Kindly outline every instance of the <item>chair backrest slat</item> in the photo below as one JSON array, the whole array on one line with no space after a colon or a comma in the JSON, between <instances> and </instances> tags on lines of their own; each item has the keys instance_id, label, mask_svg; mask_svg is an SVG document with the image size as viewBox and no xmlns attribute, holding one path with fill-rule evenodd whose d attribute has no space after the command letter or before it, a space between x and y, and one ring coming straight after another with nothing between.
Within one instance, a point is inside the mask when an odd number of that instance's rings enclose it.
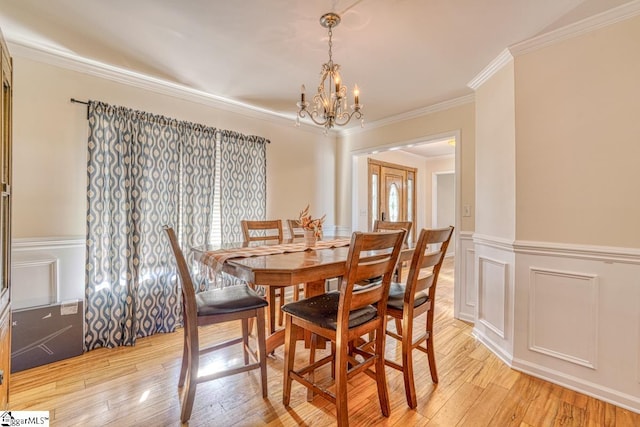
<instances>
[{"instance_id":1,"label":"chair backrest slat","mask_svg":"<svg viewBox=\"0 0 640 427\"><path fill-rule=\"evenodd\" d=\"M276 240L280 242L283 240L282 220L277 220L241 220L241 225L243 233L244 242Z\"/></svg>"}]
</instances>

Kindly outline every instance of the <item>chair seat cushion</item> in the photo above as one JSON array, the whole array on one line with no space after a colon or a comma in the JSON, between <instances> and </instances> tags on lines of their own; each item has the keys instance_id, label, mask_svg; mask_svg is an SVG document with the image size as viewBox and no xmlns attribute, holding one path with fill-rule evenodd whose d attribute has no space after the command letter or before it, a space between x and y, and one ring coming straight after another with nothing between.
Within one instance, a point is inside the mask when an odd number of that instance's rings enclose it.
<instances>
[{"instance_id":1,"label":"chair seat cushion","mask_svg":"<svg viewBox=\"0 0 640 427\"><path fill-rule=\"evenodd\" d=\"M391 284L389 296L387 306L398 310L402 310L404 301L405 285L400 283L395 283L395 282ZM414 304L414 308L419 306L427 302L429 298L427 293L423 291L415 293Z\"/></svg>"},{"instance_id":2,"label":"chair seat cushion","mask_svg":"<svg viewBox=\"0 0 640 427\"><path fill-rule=\"evenodd\" d=\"M231 313L264 307L268 305L267 301L246 285L238 285L197 293L196 300L198 316Z\"/></svg>"},{"instance_id":3,"label":"chair seat cushion","mask_svg":"<svg viewBox=\"0 0 640 427\"><path fill-rule=\"evenodd\" d=\"M294 316L318 325L324 328L335 330L337 329L337 321L338 305L340 296L339 292L331 292L295 302L288 303L283 306L282 310ZM366 306L350 312L349 321L349 329L363 324L373 319L377 316L377 311L375 307L371 306Z\"/></svg>"}]
</instances>

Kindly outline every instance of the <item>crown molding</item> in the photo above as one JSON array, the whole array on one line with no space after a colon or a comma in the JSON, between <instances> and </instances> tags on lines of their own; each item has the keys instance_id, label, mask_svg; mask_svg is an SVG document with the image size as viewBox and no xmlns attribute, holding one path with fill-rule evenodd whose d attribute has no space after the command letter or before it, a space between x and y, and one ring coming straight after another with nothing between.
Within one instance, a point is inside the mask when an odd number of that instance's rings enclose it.
<instances>
[{"instance_id":1,"label":"crown molding","mask_svg":"<svg viewBox=\"0 0 640 427\"><path fill-rule=\"evenodd\" d=\"M28 59L69 70L74 71L159 94L166 95L243 115L248 117L271 121L275 119L284 125L295 126L295 114L287 115L195 89L182 85L107 64L54 48L22 40L8 38L7 40L12 56ZM320 133L324 130L310 124L300 121L300 128L314 133Z\"/></svg>"},{"instance_id":2,"label":"crown molding","mask_svg":"<svg viewBox=\"0 0 640 427\"><path fill-rule=\"evenodd\" d=\"M640 14L640 0L635 0L630 2L603 12L566 26L540 35L508 47L513 55L521 55L546 47L573 37L579 36L636 16Z\"/></svg>"},{"instance_id":3,"label":"crown molding","mask_svg":"<svg viewBox=\"0 0 640 427\"><path fill-rule=\"evenodd\" d=\"M467 95L414 110L382 119L366 124L366 128L351 128L339 131L340 136L347 136L364 132L384 126L385 126L424 116L474 102L475 97L474 93L473 94Z\"/></svg>"},{"instance_id":4,"label":"crown molding","mask_svg":"<svg viewBox=\"0 0 640 427\"><path fill-rule=\"evenodd\" d=\"M567 39L581 35L612 24L631 18L640 14L640 0L635 0L629 3L613 8L609 10L566 26L540 35L513 45L503 51L493 60L473 79L468 84L469 87L475 90L479 87L511 60L516 56L524 54L549 46Z\"/></svg>"},{"instance_id":5,"label":"crown molding","mask_svg":"<svg viewBox=\"0 0 640 427\"><path fill-rule=\"evenodd\" d=\"M94 76L160 94L171 96L255 118L266 120L278 119L283 124L293 124L295 120L295 114L287 115L202 91L178 84L107 64L47 46L24 40L6 37L13 57L19 57ZM342 130L332 129L328 134L338 134L342 135L356 133L449 109L461 105L473 102L474 94L468 95L379 120L374 122L368 123L366 129L356 128ZM300 128L315 133L324 133L324 129L313 124L300 120Z\"/></svg>"},{"instance_id":6,"label":"crown molding","mask_svg":"<svg viewBox=\"0 0 640 427\"><path fill-rule=\"evenodd\" d=\"M492 76L498 71L511 61L512 61L513 57L509 49L505 49L493 60L475 77L466 85L475 91Z\"/></svg>"}]
</instances>

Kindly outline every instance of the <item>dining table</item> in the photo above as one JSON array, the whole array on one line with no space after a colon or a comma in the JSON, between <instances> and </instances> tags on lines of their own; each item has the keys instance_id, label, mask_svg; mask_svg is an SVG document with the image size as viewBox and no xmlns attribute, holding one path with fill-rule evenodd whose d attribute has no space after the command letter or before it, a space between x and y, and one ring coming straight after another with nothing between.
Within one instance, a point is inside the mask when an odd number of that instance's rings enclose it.
<instances>
[{"instance_id":1,"label":"dining table","mask_svg":"<svg viewBox=\"0 0 640 427\"><path fill-rule=\"evenodd\" d=\"M302 238L286 239L279 243L255 242L242 242L200 246L191 248L194 259L207 269L213 275L224 273L256 286L284 288L304 284L304 298L326 293L326 280L343 276L346 269L346 261L349 250L350 236L330 236L318 241L314 246L307 246ZM284 344L284 329L280 328L270 333L266 340L267 353L272 353L275 349ZM413 253L413 246L410 241L403 246L398 263L400 265L405 261L410 260ZM375 252L364 256L376 257ZM271 306L270 311L272 317L274 312Z\"/></svg>"}]
</instances>

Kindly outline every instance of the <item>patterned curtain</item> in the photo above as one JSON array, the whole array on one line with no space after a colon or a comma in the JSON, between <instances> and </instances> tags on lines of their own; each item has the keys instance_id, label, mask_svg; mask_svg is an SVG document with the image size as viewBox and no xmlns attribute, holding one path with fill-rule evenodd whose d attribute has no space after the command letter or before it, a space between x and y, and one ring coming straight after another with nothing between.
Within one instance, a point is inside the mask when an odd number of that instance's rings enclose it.
<instances>
[{"instance_id":1,"label":"patterned curtain","mask_svg":"<svg viewBox=\"0 0 640 427\"><path fill-rule=\"evenodd\" d=\"M228 242L241 241L243 237L240 225L241 219L257 220L266 219L266 145L269 141L264 138L256 136L247 136L229 131L221 131L220 150L221 154L220 177L222 242Z\"/></svg>"},{"instance_id":2,"label":"patterned curtain","mask_svg":"<svg viewBox=\"0 0 640 427\"><path fill-rule=\"evenodd\" d=\"M171 332L180 322L180 300L173 259L161 227L166 223L175 227L184 248L205 243L210 230L215 172L215 129L93 101L89 104L88 190L86 282L85 349L135 344L136 338L159 332Z\"/></svg>"}]
</instances>

